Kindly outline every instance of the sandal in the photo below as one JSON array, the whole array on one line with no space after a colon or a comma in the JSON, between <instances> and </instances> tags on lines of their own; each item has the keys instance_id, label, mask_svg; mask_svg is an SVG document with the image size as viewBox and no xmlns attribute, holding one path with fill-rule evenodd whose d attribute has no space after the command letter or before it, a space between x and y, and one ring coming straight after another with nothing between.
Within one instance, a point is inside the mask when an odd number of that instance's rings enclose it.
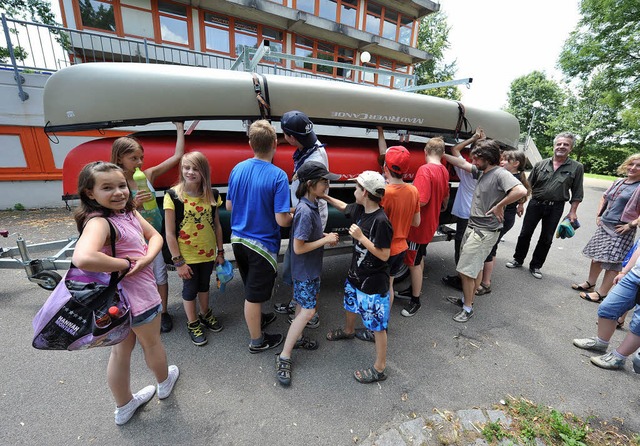
<instances>
[{"instance_id":1,"label":"sandal","mask_svg":"<svg viewBox=\"0 0 640 446\"><path fill-rule=\"evenodd\" d=\"M359 328L355 330L355 337L361 340L371 342L375 342L375 336L372 330L370 330L366 328Z\"/></svg>"},{"instance_id":2,"label":"sandal","mask_svg":"<svg viewBox=\"0 0 640 446\"><path fill-rule=\"evenodd\" d=\"M475 293L476 296L480 296L491 293L491 285L488 285L481 282L478 288Z\"/></svg>"},{"instance_id":3,"label":"sandal","mask_svg":"<svg viewBox=\"0 0 640 446\"><path fill-rule=\"evenodd\" d=\"M579 294L580 298L581 298L590 302L596 303L600 303L601 302L605 299L607 295L601 295L598 291L594 291L591 293L582 292ZM597 299L592 299L592 293L594 293L597 295Z\"/></svg>"},{"instance_id":4,"label":"sandal","mask_svg":"<svg viewBox=\"0 0 640 446\"><path fill-rule=\"evenodd\" d=\"M291 382L291 377L292 363L291 359L282 359L279 354L276 357L276 375L279 382L282 386L289 386Z\"/></svg>"},{"instance_id":5,"label":"sandal","mask_svg":"<svg viewBox=\"0 0 640 446\"><path fill-rule=\"evenodd\" d=\"M355 371L354 373L354 377L358 382L363 383L372 383L386 380L387 376L384 372L385 371L379 372L373 367L369 368Z\"/></svg>"},{"instance_id":6,"label":"sandal","mask_svg":"<svg viewBox=\"0 0 640 446\"><path fill-rule=\"evenodd\" d=\"M318 349L319 345L317 341L313 340L306 336L302 336L302 337L298 339L294 345L294 349L314 350Z\"/></svg>"},{"instance_id":7,"label":"sandal","mask_svg":"<svg viewBox=\"0 0 640 446\"><path fill-rule=\"evenodd\" d=\"M594 290L595 284L591 284L591 283L587 281L583 282L589 286L585 287L584 287L580 284L575 284L577 283L572 284L571 287L572 289L577 291L590 292Z\"/></svg>"},{"instance_id":8,"label":"sandal","mask_svg":"<svg viewBox=\"0 0 640 446\"><path fill-rule=\"evenodd\" d=\"M355 337L355 333L345 333L342 328L338 328L331 331L326 335L326 339L330 341L335 341L345 339L352 339Z\"/></svg>"}]
</instances>

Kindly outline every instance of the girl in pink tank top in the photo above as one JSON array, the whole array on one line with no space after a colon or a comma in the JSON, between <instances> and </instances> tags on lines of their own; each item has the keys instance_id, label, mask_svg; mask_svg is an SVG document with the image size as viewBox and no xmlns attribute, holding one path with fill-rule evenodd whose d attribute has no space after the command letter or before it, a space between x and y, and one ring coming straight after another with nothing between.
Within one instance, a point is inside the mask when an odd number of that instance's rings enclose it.
<instances>
[{"instance_id":1,"label":"girl in pink tank top","mask_svg":"<svg viewBox=\"0 0 640 446\"><path fill-rule=\"evenodd\" d=\"M160 320L157 316L161 308L161 303L150 264L162 247L162 236L135 211L129 188L122 169L113 164L99 161L86 165L79 174L78 191L81 202L75 217L80 236L77 242L72 260L75 266L88 271L109 272L128 270L127 276L121 281L131 308L132 320L132 330L129 336L121 343L112 347L107 369L107 379L116 404L115 421L119 426L128 422L138 408L149 401L158 389L158 398L163 399L169 396L179 375L179 369L174 365L168 366L164 347L160 338ZM137 339L141 344L147 365L156 377L157 385L149 385L133 395L130 389L130 369L131 355ZM111 256L109 219L116 230L116 257Z\"/></svg>"}]
</instances>

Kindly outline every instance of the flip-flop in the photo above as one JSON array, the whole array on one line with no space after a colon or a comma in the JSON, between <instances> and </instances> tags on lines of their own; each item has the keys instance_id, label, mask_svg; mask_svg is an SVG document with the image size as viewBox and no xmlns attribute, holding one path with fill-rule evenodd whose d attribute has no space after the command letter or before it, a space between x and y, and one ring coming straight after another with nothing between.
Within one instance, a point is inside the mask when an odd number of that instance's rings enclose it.
<instances>
[{"instance_id":1,"label":"flip-flop","mask_svg":"<svg viewBox=\"0 0 640 446\"><path fill-rule=\"evenodd\" d=\"M591 284L590 282L586 281L584 282L589 285L587 286L589 287L584 287L580 284L575 284L577 283L572 284L571 287L572 289L577 291L590 292L594 290L595 284Z\"/></svg>"},{"instance_id":2,"label":"flip-flop","mask_svg":"<svg viewBox=\"0 0 640 446\"><path fill-rule=\"evenodd\" d=\"M372 383L386 380L387 376L384 372L385 371L379 372L373 367L368 367L370 368L354 371L354 377L358 382L363 383Z\"/></svg>"},{"instance_id":3,"label":"flip-flop","mask_svg":"<svg viewBox=\"0 0 640 446\"><path fill-rule=\"evenodd\" d=\"M606 295L602 295L597 291L592 291L599 297L595 300L590 297L590 293L583 292L579 293L580 298L581 298L590 302L595 303L601 303L606 297Z\"/></svg>"},{"instance_id":4,"label":"flip-flop","mask_svg":"<svg viewBox=\"0 0 640 446\"><path fill-rule=\"evenodd\" d=\"M359 328L355 330L355 337L361 340L371 342L375 342L375 337L374 332L370 330L365 328Z\"/></svg>"}]
</instances>

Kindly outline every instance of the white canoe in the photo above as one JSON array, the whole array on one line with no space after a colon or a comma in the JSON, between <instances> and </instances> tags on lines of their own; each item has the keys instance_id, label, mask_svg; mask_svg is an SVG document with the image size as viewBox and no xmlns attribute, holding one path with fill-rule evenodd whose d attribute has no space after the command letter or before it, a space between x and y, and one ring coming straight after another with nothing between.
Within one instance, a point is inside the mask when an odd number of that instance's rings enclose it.
<instances>
[{"instance_id":1,"label":"white canoe","mask_svg":"<svg viewBox=\"0 0 640 446\"><path fill-rule=\"evenodd\" d=\"M65 68L53 74L45 85L44 98L44 111L47 132L108 128L180 120L202 120L257 119L261 117L252 74L247 72L169 65L122 63L86 63ZM269 105L270 118L277 121L286 111L299 110L305 113L317 124L371 128L380 125L386 128L449 136L468 137L478 125L485 129L487 135L507 146L517 147L520 130L518 120L509 113L497 110L484 110L474 107L463 107L458 102L419 94L336 81L273 75L257 75L262 95Z\"/></svg>"}]
</instances>

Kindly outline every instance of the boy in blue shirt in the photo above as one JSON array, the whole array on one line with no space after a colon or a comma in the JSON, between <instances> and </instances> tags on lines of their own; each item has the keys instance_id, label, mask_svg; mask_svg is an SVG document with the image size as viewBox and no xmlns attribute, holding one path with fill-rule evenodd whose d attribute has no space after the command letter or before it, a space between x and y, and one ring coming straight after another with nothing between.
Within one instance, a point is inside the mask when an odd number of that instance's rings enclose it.
<instances>
[{"instance_id":1,"label":"boy in blue shirt","mask_svg":"<svg viewBox=\"0 0 640 446\"><path fill-rule=\"evenodd\" d=\"M230 175L226 200L226 208L231 212L232 246L239 271L244 284L245 300L244 314L251 338L249 349L251 353L257 353L279 346L283 340L282 334L270 334L262 332L262 328L275 319L275 314L263 315L261 311L262 304L270 299L277 274L277 256L280 246L280 227L290 227L292 220L289 203L289 185L286 173L271 163L276 149L276 131L267 120L258 120L249 127L249 142L255 157L241 162L235 166Z\"/></svg>"}]
</instances>

